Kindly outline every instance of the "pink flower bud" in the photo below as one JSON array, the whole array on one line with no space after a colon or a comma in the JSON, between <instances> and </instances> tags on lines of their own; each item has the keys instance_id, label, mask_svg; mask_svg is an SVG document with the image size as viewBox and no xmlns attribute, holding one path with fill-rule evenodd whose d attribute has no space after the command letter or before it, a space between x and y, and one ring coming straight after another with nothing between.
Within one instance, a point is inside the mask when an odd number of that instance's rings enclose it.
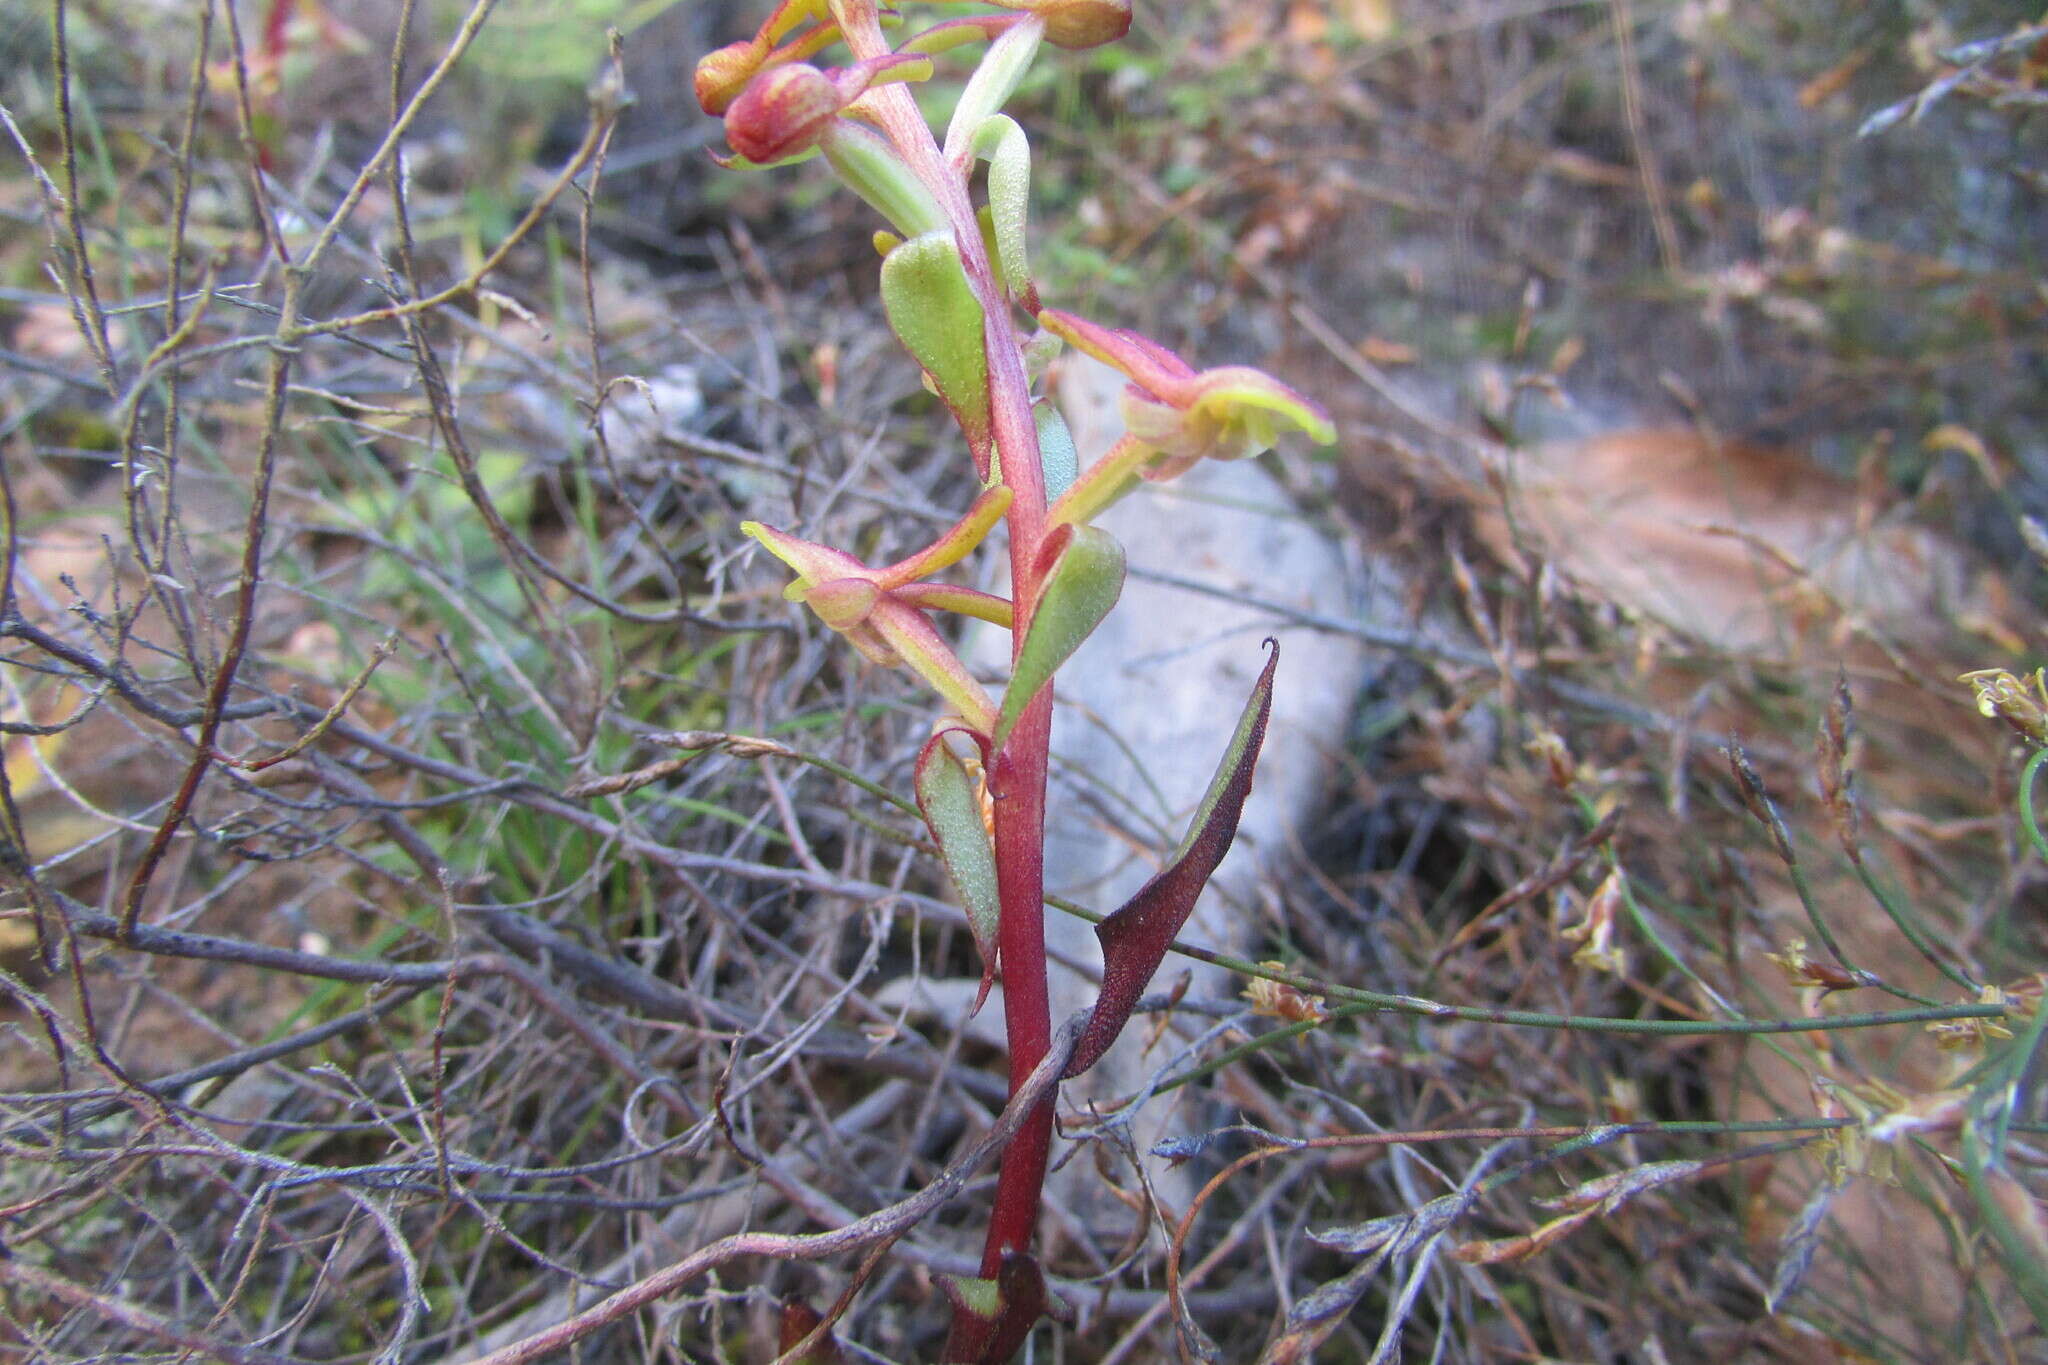
<instances>
[{"instance_id":1,"label":"pink flower bud","mask_svg":"<svg viewBox=\"0 0 2048 1365\"><path fill-rule=\"evenodd\" d=\"M810 149L846 105L837 84L822 70L807 64L795 64L760 73L730 105L725 114L727 140L734 151L757 164L779 161Z\"/></svg>"},{"instance_id":2,"label":"pink flower bud","mask_svg":"<svg viewBox=\"0 0 2048 1365\"><path fill-rule=\"evenodd\" d=\"M697 65L694 77L694 91L701 108L709 115L722 115L760 68L769 49L757 39L737 42L705 55Z\"/></svg>"}]
</instances>

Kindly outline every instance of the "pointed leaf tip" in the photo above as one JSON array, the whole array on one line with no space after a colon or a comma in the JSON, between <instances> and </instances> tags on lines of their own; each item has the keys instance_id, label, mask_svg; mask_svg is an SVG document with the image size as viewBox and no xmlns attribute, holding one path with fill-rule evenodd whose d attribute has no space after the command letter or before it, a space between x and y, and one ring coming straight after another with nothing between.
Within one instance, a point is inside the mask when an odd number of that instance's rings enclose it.
<instances>
[{"instance_id":1,"label":"pointed leaf tip","mask_svg":"<svg viewBox=\"0 0 2048 1365\"><path fill-rule=\"evenodd\" d=\"M1251 783L1270 714L1274 678L1279 656L1278 642L1267 639L1272 653L1254 686L1208 790L1188 830L1166 866L1095 929L1104 955L1103 987L1063 1074L1069 1078L1081 1074L1104 1054L1122 1030L1211 876L1232 844Z\"/></svg>"},{"instance_id":2,"label":"pointed leaf tip","mask_svg":"<svg viewBox=\"0 0 2048 1365\"><path fill-rule=\"evenodd\" d=\"M910 238L890 252L882 266L881 285L885 314L901 342L930 378L938 395L955 416L973 451L978 471L986 474L993 445L983 308L966 276L958 247L949 233L941 230Z\"/></svg>"},{"instance_id":3,"label":"pointed leaf tip","mask_svg":"<svg viewBox=\"0 0 2048 1365\"><path fill-rule=\"evenodd\" d=\"M1040 551L1041 591L1022 641L992 740L992 749L999 752L1026 707L1102 621L1119 598L1126 573L1123 547L1108 533L1092 526L1059 525L1047 536Z\"/></svg>"},{"instance_id":4,"label":"pointed leaf tip","mask_svg":"<svg viewBox=\"0 0 2048 1365\"><path fill-rule=\"evenodd\" d=\"M824 1318L804 1300L790 1296L783 1301L778 1331L779 1358L786 1358L789 1365L842 1365L844 1355L833 1333L828 1329L821 1335L817 1343L800 1355L791 1356L793 1351L824 1324Z\"/></svg>"},{"instance_id":5,"label":"pointed leaf tip","mask_svg":"<svg viewBox=\"0 0 2048 1365\"><path fill-rule=\"evenodd\" d=\"M914 782L917 804L938 845L949 874L960 895L982 963L982 978L972 1010L979 1012L997 975L1000 895L992 840L983 819L979 786L963 760L946 743L947 727L928 740L917 760Z\"/></svg>"}]
</instances>

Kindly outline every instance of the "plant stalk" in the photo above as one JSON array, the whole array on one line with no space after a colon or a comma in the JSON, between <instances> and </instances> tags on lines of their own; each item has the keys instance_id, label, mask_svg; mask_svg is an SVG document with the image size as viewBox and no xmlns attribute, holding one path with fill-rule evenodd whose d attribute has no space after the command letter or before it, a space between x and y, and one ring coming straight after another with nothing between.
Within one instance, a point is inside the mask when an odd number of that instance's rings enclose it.
<instances>
[{"instance_id":1,"label":"plant stalk","mask_svg":"<svg viewBox=\"0 0 2048 1365\"><path fill-rule=\"evenodd\" d=\"M995 841L1001 908L998 938L1012 1094L1030 1074L1050 1047L1051 1026L1043 912L1043 851L1047 758L1051 724L1051 692L1049 688L1026 708L996 766ZM993 1279L999 1271L1005 1251L1028 1252L1035 1232L1051 1144L1054 1092L1048 1091L1003 1153L980 1274Z\"/></svg>"}]
</instances>

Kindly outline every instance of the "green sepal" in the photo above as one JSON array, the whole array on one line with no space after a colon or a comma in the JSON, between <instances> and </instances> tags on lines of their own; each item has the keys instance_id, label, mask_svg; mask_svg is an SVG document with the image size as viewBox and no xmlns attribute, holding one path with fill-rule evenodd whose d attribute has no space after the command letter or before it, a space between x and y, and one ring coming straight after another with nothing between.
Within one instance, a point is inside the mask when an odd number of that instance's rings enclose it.
<instances>
[{"instance_id":1,"label":"green sepal","mask_svg":"<svg viewBox=\"0 0 2048 1365\"><path fill-rule=\"evenodd\" d=\"M1049 399L1040 399L1034 405L1034 417L1037 430L1046 498L1055 500L1074 484L1079 472L1078 452L1070 430L1056 404Z\"/></svg>"},{"instance_id":2,"label":"green sepal","mask_svg":"<svg viewBox=\"0 0 2048 1365\"><path fill-rule=\"evenodd\" d=\"M883 305L894 332L925 372L967 437L978 470L986 477L993 445L983 308L966 276L958 248L949 232L940 230L910 238L888 255L881 269Z\"/></svg>"},{"instance_id":3,"label":"green sepal","mask_svg":"<svg viewBox=\"0 0 2048 1365\"><path fill-rule=\"evenodd\" d=\"M818 146L841 180L907 238L943 229L947 219L931 192L881 136L848 119L836 119L821 136Z\"/></svg>"},{"instance_id":4,"label":"green sepal","mask_svg":"<svg viewBox=\"0 0 2048 1365\"><path fill-rule=\"evenodd\" d=\"M1063 525L1049 533L1039 553L1041 591L1021 644L992 739L992 750L999 751L1025 708L1101 622L1119 598L1126 573L1123 547L1107 532L1095 527Z\"/></svg>"},{"instance_id":5,"label":"green sepal","mask_svg":"<svg viewBox=\"0 0 2048 1365\"><path fill-rule=\"evenodd\" d=\"M953 106L953 120L946 125L946 157L957 164L967 156L967 143L980 140L982 123L1011 100L1045 37L1045 21L1035 15L1016 24L990 44L960 94L960 102Z\"/></svg>"},{"instance_id":6,"label":"green sepal","mask_svg":"<svg viewBox=\"0 0 2048 1365\"><path fill-rule=\"evenodd\" d=\"M1020 299L1033 296L1026 243L1029 203L1030 147L1022 128L1010 117L997 113L985 118L976 129L972 145L974 155L989 161L987 189L997 266L1007 288Z\"/></svg>"},{"instance_id":7,"label":"green sepal","mask_svg":"<svg viewBox=\"0 0 2048 1365\"><path fill-rule=\"evenodd\" d=\"M742 521L739 529L743 534L755 540L799 575L786 595L790 601L803 601L798 591L831 579L860 575L865 568L857 559L841 551L805 540L760 522Z\"/></svg>"},{"instance_id":8,"label":"green sepal","mask_svg":"<svg viewBox=\"0 0 2048 1365\"><path fill-rule=\"evenodd\" d=\"M983 490L963 517L925 549L885 569L875 580L885 589L895 589L953 566L974 550L1007 512L1014 498L1014 490L1001 485Z\"/></svg>"},{"instance_id":9,"label":"green sepal","mask_svg":"<svg viewBox=\"0 0 2048 1365\"><path fill-rule=\"evenodd\" d=\"M916 800L962 901L982 963L982 976L972 1012L980 1011L997 974L1000 895L993 844L983 818L977 784L963 761L945 741L949 726L928 739L917 760L914 782Z\"/></svg>"},{"instance_id":10,"label":"green sepal","mask_svg":"<svg viewBox=\"0 0 2048 1365\"><path fill-rule=\"evenodd\" d=\"M934 1276L942 1291L956 1310L982 1320L993 1320L1001 1309L1000 1287L994 1278L970 1277L944 1274Z\"/></svg>"}]
</instances>

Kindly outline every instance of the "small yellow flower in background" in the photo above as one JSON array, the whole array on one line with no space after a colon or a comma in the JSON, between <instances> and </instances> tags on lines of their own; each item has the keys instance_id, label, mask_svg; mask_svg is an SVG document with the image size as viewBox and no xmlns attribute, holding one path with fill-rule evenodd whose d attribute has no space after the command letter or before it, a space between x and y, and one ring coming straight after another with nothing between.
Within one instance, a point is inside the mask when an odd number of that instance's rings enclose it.
<instances>
[{"instance_id":1,"label":"small yellow flower in background","mask_svg":"<svg viewBox=\"0 0 2048 1365\"><path fill-rule=\"evenodd\" d=\"M1954 1051L1967 1048L1980 1051L1987 1042L1995 1040L2011 1040L2014 1032L2000 1018L1967 1018L1934 1022L1925 1026L1942 1051ZM2001 1006L2014 1016L2032 1013L2009 992L1997 986L1985 985L1979 993L1977 1003Z\"/></svg>"},{"instance_id":2,"label":"small yellow flower in background","mask_svg":"<svg viewBox=\"0 0 2048 1365\"><path fill-rule=\"evenodd\" d=\"M1855 1124L1832 1130L1823 1141L1824 1160L1831 1180L1839 1184L1854 1174L1889 1184L1896 1183L1895 1152L1888 1144L1871 1142L1869 1128L1878 1118L1906 1103L1904 1094L1876 1079L1857 1087L1848 1086L1828 1076L1808 1077L1820 1118L1850 1118Z\"/></svg>"},{"instance_id":3,"label":"small yellow flower in background","mask_svg":"<svg viewBox=\"0 0 2048 1365\"><path fill-rule=\"evenodd\" d=\"M1808 954L1808 943L1803 937L1794 937L1787 942L1783 952L1765 954L1767 958L1783 968L1792 985L1804 989L1818 990L1824 995L1834 991L1852 989L1864 984L1839 966L1813 960Z\"/></svg>"},{"instance_id":4,"label":"small yellow flower in background","mask_svg":"<svg viewBox=\"0 0 2048 1365\"><path fill-rule=\"evenodd\" d=\"M1292 986L1265 978L1252 978L1241 995L1251 1003L1253 1014L1296 1022L1323 1022L1328 1018L1324 996L1305 993ZM1258 965L1276 972L1288 971L1287 965L1278 961L1266 961Z\"/></svg>"},{"instance_id":5,"label":"small yellow flower in background","mask_svg":"<svg viewBox=\"0 0 2048 1365\"><path fill-rule=\"evenodd\" d=\"M1607 1081L1602 1100L1603 1107L1610 1122L1618 1123L1633 1123L1643 1119L1646 1109L1641 1087L1634 1079L1612 1075Z\"/></svg>"},{"instance_id":6,"label":"small yellow flower in background","mask_svg":"<svg viewBox=\"0 0 2048 1365\"><path fill-rule=\"evenodd\" d=\"M1564 940L1580 943L1571 960L1576 964L1619 976L1626 972L1627 954L1614 941L1618 911L1622 908L1624 877L1618 866L1606 877L1587 902L1584 920L1559 931Z\"/></svg>"},{"instance_id":7,"label":"small yellow flower in background","mask_svg":"<svg viewBox=\"0 0 2048 1365\"><path fill-rule=\"evenodd\" d=\"M1553 729L1543 727L1523 745L1524 752L1546 763L1551 784L1560 791L1570 791L1576 776L1576 766L1572 755L1564 739Z\"/></svg>"},{"instance_id":8,"label":"small yellow flower in background","mask_svg":"<svg viewBox=\"0 0 2048 1365\"><path fill-rule=\"evenodd\" d=\"M2001 719L2025 740L2037 746L2048 747L2048 679L2038 667L2030 677L2022 678L2001 667L1974 671L1960 675L1959 681L1968 683L1975 691L1978 710L1984 717Z\"/></svg>"}]
</instances>

